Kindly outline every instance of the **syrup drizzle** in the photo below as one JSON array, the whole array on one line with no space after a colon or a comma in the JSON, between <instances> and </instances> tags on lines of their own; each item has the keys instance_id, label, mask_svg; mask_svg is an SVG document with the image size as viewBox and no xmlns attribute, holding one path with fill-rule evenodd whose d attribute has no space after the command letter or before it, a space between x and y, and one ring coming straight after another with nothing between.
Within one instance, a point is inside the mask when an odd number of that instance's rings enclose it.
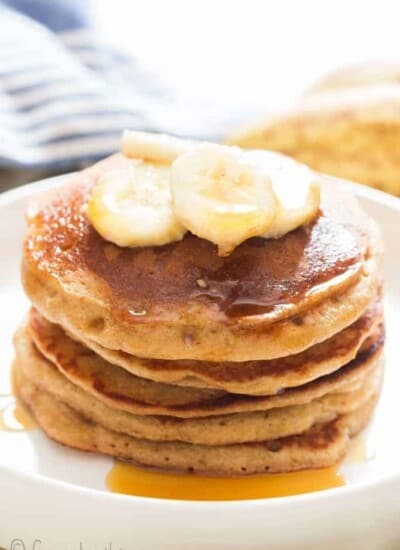
<instances>
[{"instance_id":1,"label":"syrup drizzle","mask_svg":"<svg viewBox=\"0 0 400 550\"><path fill-rule=\"evenodd\" d=\"M289 315L297 306L298 300L304 300L308 308L322 296L324 296L332 287L345 286L351 283L361 270L362 264L359 262L350 267L346 271L316 285L312 288L292 297L289 302L276 303L276 299L271 299L267 296L256 299L244 296L240 280L226 280L222 282L217 278L204 280L205 286L196 285L200 287L193 291L192 296L198 298L205 298L215 303L224 314L228 317L243 317L281 315L285 312Z\"/></svg>"}]
</instances>

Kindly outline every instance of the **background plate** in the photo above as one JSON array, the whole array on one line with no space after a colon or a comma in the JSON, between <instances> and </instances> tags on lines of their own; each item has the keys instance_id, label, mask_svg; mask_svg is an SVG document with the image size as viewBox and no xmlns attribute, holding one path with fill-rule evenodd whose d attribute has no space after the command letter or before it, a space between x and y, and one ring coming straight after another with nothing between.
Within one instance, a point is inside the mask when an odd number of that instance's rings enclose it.
<instances>
[{"instance_id":1,"label":"background plate","mask_svg":"<svg viewBox=\"0 0 400 550\"><path fill-rule=\"evenodd\" d=\"M359 185L342 183L359 196L363 205L380 224L384 234L386 249L386 320L387 326L386 371L383 393L373 422L366 436L368 461L343 466L348 483L345 487L311 494L265 500L212 503L173 501L110 494L105 487L105 479L113 460L66 449L50 441L38 430L24 433L0 432L0 546L14 550L80 550L93 549L122 550L201 549L252 550L333 548L373 550L400 549L400 439L398 433L400 414L400 367L399 363L400 317L400 200ZM0 196L0 394L7 392L10 365L12 360L12 335L28 306L19 282L20 249L24 231L24 211L33 195L64 181L64 176L21 188Z\"/></svg>"}]
</instances>

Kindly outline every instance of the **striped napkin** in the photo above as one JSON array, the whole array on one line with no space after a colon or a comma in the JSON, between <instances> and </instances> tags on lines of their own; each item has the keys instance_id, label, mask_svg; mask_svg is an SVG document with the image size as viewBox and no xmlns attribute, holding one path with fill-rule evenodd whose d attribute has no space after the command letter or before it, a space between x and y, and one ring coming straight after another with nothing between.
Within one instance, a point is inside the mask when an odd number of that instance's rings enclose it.
<instances>
[{"instance_id":1,"label":"striped napkin","mask_svg":"<svg viewBox=\"0 0 400 550\"><path fill-rule=\"evenodd\" d=\"M0 0L0 190L48 175L80 168L118 149L122 130L127 128L166 132L204 139L218 139L224 131L224 125L216 121L211 110L207 113L207 107L180 103L166 86L142 68L137 60L127 57L103 44L90 25L88 3L82 0ZM194 111L198 122L196 127L193 121Z\"/></svg>"}]
</instances>

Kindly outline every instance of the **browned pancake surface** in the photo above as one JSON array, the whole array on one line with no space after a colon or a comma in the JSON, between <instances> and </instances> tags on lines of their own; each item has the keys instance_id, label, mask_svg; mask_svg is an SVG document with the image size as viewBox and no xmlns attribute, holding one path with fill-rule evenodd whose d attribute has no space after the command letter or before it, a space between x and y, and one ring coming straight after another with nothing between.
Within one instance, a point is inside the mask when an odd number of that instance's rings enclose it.
<instances>
[{"instance_id":1,"label":"browned pancake surface","mask_svg":"<svg viewBox=\"0 0 400 550\"><path fill-rule=\"evenodd\" d=\"M63 370L82 377L94 379L95 374L97 388L110 387L110 377L114 388L128 388L132 380L136 380L137 391L145 393L149 401L157 403L162 393L163 397L162 404L184 404L185 400L194 401L214 398L221 394L220 390L243 394L260 395L274 394L290 387L301 385L334 371L353 359L366 339L382 322L382 305L379 296L360 319L330 339L310 348L302 353L274 360L264 361L231 362L213 363L205 361L167 361L134 357L122 352L115 352L89 342L89 348L70 338L59 326L49 322L36 310L32 309L29 316L29 330L36 345L46 357L60 365ZM196 391L195 388L210 388L209 391ZM176 385L188 388L179 390ZM162 384L153 383L149 381L162 382Z\"/></svg>"},{"instance_id":2,"label":"browned pancake surface","mask_svg":"<svg viewBox=\"0 0 400 550\"><path fill-rule=\"evenodd\" d=\"M26 340L26 335L23 330L16 334L16 355L15 368L20 371L39 388L70 407L88 419L114 431L145 439L160 441L182 441L196 444L219 445L270 440L304 432L311 428L314 424L331 421L339 415L348 413L360 407L376 394L380 386L382 377L382 367L379 362L368 374L359 386L354 389L342 388L346 391L338 392L334 391L307 403L262 411L238 413L185 419L172 416L148 415L135 414L119 408L117 403L108 403L84 388L72 382L57 367L38 352L34 346Z\"/></svg>"},{"instance_id":3,"label":"browned pancake surface","mask_svg":"<svg viewBox=\"0 0 400 550\"><path fill-rule=\"evenodd\" d=\"M358 409L329 422L316 425L303 434L268 441L216 446L191 444L180 442L153 441L140 439L107 429L100 425L86 419L64 403L54 398L31 382L21 371L17 370L16 382L18 394L31 409L37 420L48 436L63 444L83 450L102 453L132 461L144 465L164 469L186 471L210 474L235 475L244 475L261 472L285 472L311 468L319 468L335 464L342 458L349 445L350 438L364 428L372 413L378 396L374 396Z\"/></svg>"},{"instance_id":4,"label":"browned pancake surface","mask_svg":"<svg viewBox=\"0 0 400 550\"><path fill-rule=\"evenodd\" d=\"M144 380L106 362L79 344L67 338L65 347L62 341L58 343L57 349L46 346L46 342L33 338L37 345L46 358L54 364L64 376L87 392L114 408L138 414L159 415L169 415L184 418L212 416L237 412L254 411L305 403L334 391L349 391L360 386L381 355L383 343L383 330L381 325L364 343L360 351L355 359L334 373L319 378L301 386L286 389L273 396L249 396L205 389L173 386ZM31 335L35 334L25 326L17 333L15 341L18 356L22 359L33 355Z\"/></svg>"},{"instance_id":5,"label":"browned pancake surface","mask_svg":"<svg viewBox=\"0 0 400 550\"><path fill-rule=\"evenodd\" d=\"M140 323L157 319L175 317L181 308L187 312L193 304L202 306L201 310L214 317L240 317L254 314L283 313L285 304L296 302L315 292L316 287L346 273L352 274L354 282L367 248L365 217L348 196L343 209L343 197L324 189L320 215L310 226L300 228L277 240L251 239L242 244L227 259L217 256L215 245L189 234L180 242L160 247L120 248L107 242L96 232L87 219L85 208L89 190L100 174L107 170L129 164L129 160L117 155L75 176L70 185L55 195L29 216L30 231L25 244L25 255L39 269L64 282L75 274L88 273L102 283L104 295L114 310ZM205 281L207 288L200 288L198 280Z\"/></svg>"}]
</instances>

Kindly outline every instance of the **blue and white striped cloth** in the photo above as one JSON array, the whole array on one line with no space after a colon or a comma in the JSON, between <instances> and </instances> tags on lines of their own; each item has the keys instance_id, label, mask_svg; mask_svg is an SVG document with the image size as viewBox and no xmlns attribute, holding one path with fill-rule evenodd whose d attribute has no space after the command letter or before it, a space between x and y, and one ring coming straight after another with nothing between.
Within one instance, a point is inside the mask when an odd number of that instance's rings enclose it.
<instances>
[{"instance_id":1,"label":"blue and white striped cloth","mask_svg":"<svg viewBox=\"0 0 400 550\"><path fill-rule=\"evenodd\" d=\"M0 170L15 169L54 173L71 170L102 157L118 149L122 129L129 128L169 132L201 138L218 138L218 132L212 131L212 121L207 121L207 113L196 114L203 127L194 127L189 120L194 106L181 107L168 89L152 76L143 71L135 59L128 58L102 44L90 26L88 4L83 0L0 0Z\"/></svg>"}]
</instances>

